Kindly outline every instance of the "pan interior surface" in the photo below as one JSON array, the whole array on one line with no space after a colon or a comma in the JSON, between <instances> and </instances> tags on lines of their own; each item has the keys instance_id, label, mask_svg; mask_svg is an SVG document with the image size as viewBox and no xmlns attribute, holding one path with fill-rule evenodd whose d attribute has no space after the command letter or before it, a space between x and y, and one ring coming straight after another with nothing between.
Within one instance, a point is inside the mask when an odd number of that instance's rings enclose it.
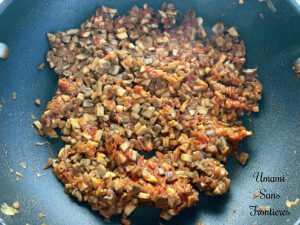
<instances>
[{"instance_id":1,"label":"pan interior surface","mask_svg":"<svg viewBox=\"0 0 300 225\"><path fill-rule=\"evenodd\" d=\"M246 68L257 67L259 78L264 87L263 97L260 103L260 112L243 118L248 129L254 130L254 136L243 141L239 149L250 153L250 160L244 168L231 158L226 164L232 184L229 192L221 197L208 197L201 194L199 203L194 207L185 210L178 216L167 222L159 218L159 211L150 207L142 207L135 211L131 217L133 224L153 225L161 222L165 224L181 224L194 225L200 222L211 225L232 224L296 224L300 216L298 205L288 209L285 204L286 200L293 200L299 197L300 184L298 172L300 168L299 164L300 130L300 81L292 70L293 61L300 56L299 40L300 34L296 28L300 27L300 17L286 1L272 0L277 12L271 12L265 3L257 1L246 1L242 6L236 0L190 0L188 4L178 0L173 2L181 15L189 9L194 9L204 20L204 24L207 29L220 20L230 26L236 26L246 46ZM26 1L14 1L0 16L0 41L7 44L10 49L10 55L8 59L0 61L0 189L0 204L6 202L11 204L18 199L21 206L19 214L13 217L7 217L0 213L0 225L2 219L7 224L39 224L43 223L56 225L71 224L103 224L108 223L97 213L92 211L84 204L79 204L64 193L62 185L52 175L50 170L42 170L49 157L55 157L63 143L57 140L48 140L37 135L32 125L32 115L39 119L47 103L54 95L57 87L57 77L46 62L44 70L38 70L38 64L45 62L45 55L49 48L45 32L55 32L77 27L94 13L97 8L103 5L117 8L120 14L124 14L134 5L142 6L145 1L122 1L114 0L110 1L94 0L78 2L74 0L58 1L38 1L28 0ZM290 216L251 216L251 206L269 206L277 210L289 210ZM253 177L254 173L262 173L266 176L285 176L285 182L257 182ZM280 197L276 199L253 199L253 194L265 189L269 193L277 193ZM155 0L147 3L157 10L163 2L159 0ZM8 172L10 168L23 174L24 179ZM119 217L113 217L108 224L119 224ZM50 145L36 146L36 142L50 141ZM36 98L41 100L41 107L33 105ZM23 161L28 165L25 170L18 165ZM46 214L44 219L39 218L40 213ZM16 92L16 100L12 99L13 92Z\"/></svg>"}]
</instances>

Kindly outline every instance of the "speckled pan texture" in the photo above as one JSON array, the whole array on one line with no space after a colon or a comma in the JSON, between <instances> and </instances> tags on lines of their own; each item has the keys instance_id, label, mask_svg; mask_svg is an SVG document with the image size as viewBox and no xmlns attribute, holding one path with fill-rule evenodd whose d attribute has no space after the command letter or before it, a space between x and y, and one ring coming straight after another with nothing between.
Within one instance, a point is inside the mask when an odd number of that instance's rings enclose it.
<instances>
[{"instance_id":1,"label":"speckled pan texture","mask_svg":"<svg viewBox=\"0 0 300 225\"><path fill-rule=\"evenodd\" d=\"M130 217L133 225L178 224L196 225L202 223L209 225L253 225L280 225L284 224L298 225L300 217L300 204L288 208L285 200L294 200L300 197L299 169L300 131L300 78L292 71L293 62L300 56L300 16L287 1L272 0L277 12L272 12L266 3L255 0L244 0L244 5L234 0L191 0L189 1L172 1L182 16L189 9L195 10L204 20L204 26L207 30L217 22L221 21L230 26L236 26L246 46L246 68L258 68L258 77L264 88L259 113L243 117L243 123L255 135L244 140L238 149L250 154L248 165L242 166L232 158L226 164L232 184L228 193L220 197L210 197L200 194L200 201L196 206L186 209L169 221L159 218L159 211L150 207L140 207ZM10 50L9 58L0 60L0 205L5 202L11 206L17 200L20 204L19 213L11 218L0 211L0 224L14 225L27 224L69 225L74 224L120 224L120 217L112 217L109 221L102 218L99 214L94 212L85 204L79 203L64 193L62 184L51 174L51 170L42 170L49 157L56 157L63 144L59 141L45 138L37 135L32 125L32 116L39 118L44 111L46 104L54 95L57 88L57 75L49 67L45 59L45 55L49 48L45 33L65 30L77 27L94 13L96 9L104 5L117 8L120 14L124 14L134 5L142 6L146 1L131 1L119 0L105 1L97 0L81 1L69 0L63 1L26 0L22 1L13 1L0 16L0 43L6 43ZM254 215L252 206L261 206L270 207L270 212L287 210L289 215ZM264 177L284 177L284 182L262 182L254 176L263 173ZM147 2L153 9L158 9L163 1L156 0ZM44 70L38 70L38 65L45 62ZM37 97L42 104L38 107L34 102ZM15 172L20 172L24 177L17 176ZM45 214L45 218L40 218L40 213ZM273 194L267 199L266 193ZM0 4L0 13L4 7ZM41 144L48 140L50 144ZM255 198L261 190L260 197ZM3 4L9 3L5 0Z\"/></svg>"}]
</instances>

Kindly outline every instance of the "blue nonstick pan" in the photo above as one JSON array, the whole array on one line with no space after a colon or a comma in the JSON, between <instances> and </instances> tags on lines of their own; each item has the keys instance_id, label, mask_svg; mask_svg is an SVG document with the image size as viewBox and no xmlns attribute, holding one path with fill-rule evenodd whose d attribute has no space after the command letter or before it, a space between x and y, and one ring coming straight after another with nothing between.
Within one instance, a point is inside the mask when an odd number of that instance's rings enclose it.
<instances>
[{"instance_id":1,"label":"blue nonstick pan","mask_svg":"<svg viewBox=\"0 0 300 225\"><path fill-rule=\"evenodd\" d=\"M232 183L229 192L220 197L210 197L201 194L199 203L194 207L186 209L179 215L167 222L159 217L159 210L147 206L137 209L130 217L133 225L154 225L158 224L189 225L205 224L210 225L296 225L300 224L300 204L290 207L289 201L293 201L300 197L300 77L293 69L293 65L300 56L300 26L299 1L274 0L270 1L246 0L242 1L230 0L191 0L185 1L175 0L170 2L174 3L181 15L191 8L204 19L204 24L207 29L220 20L229 26L236 26L246 46L246 68L257 68L258 76L264 87L259 113L245 115L242 119L246 127L254 132L254 136L244 140L238 148L251 156L244 167L232 158L225 163ZM32 125L33 119L41 116L48 101L55 95L58 77L46 62L45 55L49 48L46 33L66 30L77 27L94 13L96 9L104 5L117 8L119 14L124 14L135 5L142 6L145 2L155 9L159 9L163 1L159 0L146 1L134 0L112 0L108 1L98 0L81 1L71 0L31 0L13 1L1 0L0 5L0 42L6 44L9 49L9 58L0 59L0 206L4 203L11 205L17 200L20 204L19 214L12 216L8 216L0 212L0 224L5 225L45 224L52 225L81 225L120 224L120 216L106 220L97 213L92 211L86 204L79 203L64 193L63 185L52 175L51 169L45 171L43 168L49 157L56 157L63 143L58 140L46 138L38 135ZM267 206L275 210L286 210L290 213L259 216L253 213L254 207ZM40 98L41 106L34 104L36 98ZM45 63L44 70L37 69L41 63ZM271 179L278 176L283 179ZM20 172L24 177L15 174Z\"/></svg>"}]
</instances>

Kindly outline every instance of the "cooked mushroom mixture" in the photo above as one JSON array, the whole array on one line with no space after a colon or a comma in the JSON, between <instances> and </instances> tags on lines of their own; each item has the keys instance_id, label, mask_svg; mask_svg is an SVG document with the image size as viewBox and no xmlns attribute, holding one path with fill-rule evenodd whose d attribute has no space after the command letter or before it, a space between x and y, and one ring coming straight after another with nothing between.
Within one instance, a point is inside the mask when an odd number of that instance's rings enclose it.
<instances>
[{"instance_id":1,"label":"cooked mushroom mixture","mask_svg":"<svg viewBox=\"0 0 300 225\"><path fill-rule=\"evenodd\" d=\"M212 35L208 37L203 27L203 19L190 10L185 14L180 25L175 25L178 13L173 4L163 4L161 10L155 12L146 4L141 8L133 7L126 16L115 16L118 10L106 7L99 8L94 16L84 22L79 28L47 35L51 49L47 55L47 60L59 77L57 94L49 103L40 121L34 123L41 134L53 138L61 138L66 144L60 151L57 159L52 161L53 172L64 185L66 192L75 197L80 201L88 202L93 210L97 211L106 218L121 213L123 217L122 224L131 224L126 218L141 204L150 204L161 209L161 217L168 220L185 208L190 207L199 201L199 191L212 196L225 194L231 184L223 164L229 155L235 156L244 164L249 156L245 153L237 153L237 145L246 137L252 135L238 119L245 112L259 112L258 101L261 97L262 86L256 77L256 69L242 69L245 62L245 47L234 27L228 28L222 23L215 24L212 28ZM155 151L154 156L148 157L143 153Z\"/></svg>"}]
</instances>

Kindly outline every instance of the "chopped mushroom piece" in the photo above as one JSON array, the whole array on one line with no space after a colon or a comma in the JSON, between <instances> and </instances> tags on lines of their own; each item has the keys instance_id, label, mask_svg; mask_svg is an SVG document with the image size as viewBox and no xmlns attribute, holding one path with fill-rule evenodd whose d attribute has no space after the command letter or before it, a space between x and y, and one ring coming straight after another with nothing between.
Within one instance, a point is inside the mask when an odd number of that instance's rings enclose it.
<instances>
[{"instance_id":1,"label":"chopped mushroom piece","mask_svg":"<svg viewBox=\"0 0 300 225\"><path fill-rule=\"evenodd\" d=\"M18 209L20 208L20 203L17 201L13 203L13 208Z\"/></svg>"},{"instance_id":2,"label":"chopped mushroom piece","mask_svg":"<svg viewBox=\"0 0 300 225\"><path fill-rule=\"evenodd\" d=\"M12 95L12 99L15 100L17 99L17 92L13 92Z\"/></svg>"},{"instance_id":3,"label":"chopped mushroom piece","mask_svg":"<svg viewBox=\"0 0 300 225\"><path fill-rule=\"evenodd\" d=\"M39 213L38 217L39 215L39 218L45 218L46 215L42 213Z\"/></svg>"},{"instance_id":4,"label":"chopped mushroom piece","mask_svg":"<svg viewBox=\"0 0 300 225\"><path fill-rule=\"evenodd\" d=\"M130 149L130 142L127 141L123 143L120 145L120 148L124 151L128 149L129 147Z\"/></svg>"},{"instance_id":5,"label":"chopped mushroom piece","mask_svg":"<svg viewBox=\"0 0 300 225\"><path fill-rule=\"evenodd\" d=\"M155 107L149 106L151 107L149 107L144 111L141 113L143 116L149 119L153 117L152 116L155 111Z\"/></svg>"},{"instance_id":6,"label":"chopped mushroom piece","mask_svg":"<svg viewBox=\"0 0 300 225\"><path fill-rule=\"evenodd\" d=\"M128 38L128 36L126 32L121 32L123 33L117 33L116 35L118 39L122 40Z\"/></svg>"},{"instance_id":7,"label":"chopped mushroom piece","mask_svg":"<svg viewBox=\"0 0 300 225\"><path fill-rule=\"evenodd\" d=\"M3 43L0 43L0 58L3 58L4 59L8 57L9 55L9 49L7 45Z\"/></svg>"},{"instance_id":8,"label":"chopped mushroom piece","mask_svg":"<svg viewBox=\"0 0 300 225\"><path fill-rule=\"evenodd\" d=\"M34 103L38 106L40 106L41 103L39 98L38 98L36 99L35 99Z\"/></svg>"},{"instance_id":9,"label":"chopped mushroom piece","mask_svg":"<svg viewBox=\"0 0 300 225\"><path fill-rule=\"evenodd\" d=\"M45 63L40 63L38 66L38 68L39 70L43 70L45 66Z\"/></svg>"},{"instance_id":10,"label":"chopped mushroom piece","mask_svg":"<svg viewBox=\"0 0 300 225\"><path fill-rule=\"evenodd\" d=\"M144 168L142 172L142 175L145 180L151 183L156 183L158 182L157 178L148 171L147 168Z\"/></svg>"},{"instance_id":11,"label":"chopped mushroom piece","mask_svg":"<svg viewBox=\"0 0 300 225\"><path fill-rule=\"evenodd\" d=\"M8 216L16 216L14 215L18 214L19 211L15 208L14 207L10 207L10 206L6 204L8 203L3 203L1 206L1 209L0 209L2 213Z\"/></svg>"},{"instance_id":12,"label":"chopped mushroom piece","mask_svg":"<svg viewBox=\"0 0 300 225\"><path fill-rule=\"evenodd\" d=\"M36 142L35 145L38 146L42 146L48 144L49 145L51 144L47 141L43 142Z\"/></svg>"},{"instance_id":13,"label":"chopped mushroom piece","mask_svg":"<svg viewBox=\"0 0 300 225\"><path fill-rule=\"evenodd\" d=\"M215 24L212 28L213 33L218 34L220 34L224 32L225 27L223 23L219 22Z\"/></svg>"},{"instance_id":14,"label":"chopped mushroom piece","mask_svg":"<svg viewBox=\"0 0 300 225\"><path fill-rule=\"evenodd\" d=\"M45 176L45 174L41 173L37 173L37 175L36 173L37 177Z\"/></svg>"},{"instance_id":15,"label":"chopped mushroom piece","mask_svg":"<svg viewBox=\"0 0 300 225\"><path fill-rule=\"evenodd\" d=\"M237 37L239 35L235 27L232 27L228 29L228 33L233 37Z\"/></svg>"},{"instance_id":16,"label":"chopped mushroom piece","mask_svg":"<svg viewBox=\"0 0 300 225\"><path fill-rule=\"evenodd\" d=\"M247 163L249 156L249 154L244 152L240 152L242 153L237 153L237 158L239 162L243 165L245 165Z\"/></svg>"},{"instance_id":17,"label":"chopped mushroom piece","mask_svg":"<svg viewBox=\"0 0 300 225\"><path fill-rule=\"evenodd\" d=\"M27 164L23 162L19 164L21 168L22 167L24 169L26 169L27 165Z\"/></svg>"},{"instance_id":18,"label":"chopped mushroom piece","mask_svg":"<svg viewBox=\"0 0 300 225\"><path fill-rule=\"evenodd\" d=\"M31 114L31 118L32 120L36 120L36 119L35 115Z\"/></svg>"},{"instance_id":19,"label":"chopped mushroom piece","mask_svg":"<svg viewBox=\"0 0 300 225\"><path fill-rule=\"evenodd\" d=\"M20 177L24 178L25 176L21 173L17 171L14 173L19 177Z\"/></svg>"},{"instance_id":20,"label":"chopped mushroom piece","mask_svg":"<svg viewBox=\"0 0 300 225\"><path fill-rule=\"evenodd\" d=\"M261 193L257 192L253 194L253 199L255 199L259 197L261 195L259 194Z\"/></svg>"},{"instance_id":21,"label":"chopped mushroom piece","mask_svg":"<svg viewBox=\"0 0 300 225\"><path fill-rule=\"evenodd\" d=\"M293 206L297 205L299 202L300 201L299 198L296 198L293 202L292 200L290 201L291 200L286 200L286 203L285 203L287 207L291 208Z\"/></svg>"},{"instance_id":22,"label":"chopped mushroom piece","mask_svg":"<svg viewBox=\"0 0 300 225\"><path fill-rule=\"evenodd\" d=\"M42 129L42 125L40 121L34 121L33 123L36 128L40 130Z\"/></svg>"},{"instance_id":23,"label":"chopped mushroom piece","mask_svg":"<svg viewBox=\"0 0 300 225\"><path fill-rule=\"evenodd\" d=\"M185 153L181 154L181 159L186 162L192 162L193 161L192 156L193 155L187 154L183 154Z\"/></svg>"},{"instance_id":24,"label":"chopped mushroom piece","mask_svg":"<svg viewBox=\"0 0 300 225\"><path fill-rule=\"evenodd\" d=\"M294 63L293 68L294 72L298 75L296 76L300 76L300 58L297 58Z\"/></svg>"}]
</instances>

